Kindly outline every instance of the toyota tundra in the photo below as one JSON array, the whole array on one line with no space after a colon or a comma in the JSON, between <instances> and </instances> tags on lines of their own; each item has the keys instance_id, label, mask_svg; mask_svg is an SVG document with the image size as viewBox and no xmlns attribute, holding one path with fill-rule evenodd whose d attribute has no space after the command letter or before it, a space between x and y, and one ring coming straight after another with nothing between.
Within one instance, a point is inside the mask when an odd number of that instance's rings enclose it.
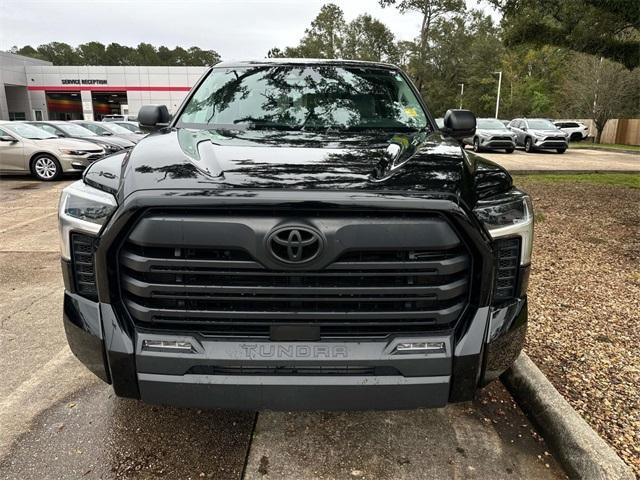
<instances>
[{"instance_id":1,"label":"toyota tundra","mask_svg":"<svg viewBox=\"0 0 640 480\"><path fill-rule=\"evenodd\" d=\"M532 251L533 219L530 197L516 188L505 169L463 148L462 139L474 136L476 121L471 111L449 110L440 129L419 93L403 71L389 64L355 61L270 59L253 62L221 63L207 70L172 117L164 105L144 105L137 116L142 128L154 132L133 147L92 164L80 179L62 192L59 215L65 291L63 321L69 345L78 359L122 396L155 403L204 408L261 409L402 409L440 406L474 398L474 392L506 371L521 351L527 326L527 285Z\"/></svg>"}]
</instances>

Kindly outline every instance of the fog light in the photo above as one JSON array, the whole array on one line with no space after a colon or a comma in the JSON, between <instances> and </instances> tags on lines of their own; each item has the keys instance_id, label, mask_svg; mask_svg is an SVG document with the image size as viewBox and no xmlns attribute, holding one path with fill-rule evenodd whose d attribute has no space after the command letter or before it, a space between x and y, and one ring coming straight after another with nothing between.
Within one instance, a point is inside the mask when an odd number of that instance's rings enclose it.
<instances>
[{"instance_id":1,"label":"fog light","mask_svg":"<svg viewBox=\"0 0 640 480\"><path fill-rule=\"evenodd\" d=\"M142 350L146 351L167 352L193 353L195 350L190 342L186 341L158 340L143 340L142 346Z\"/></svg>"},{"instance_id":2,"label":"fog light","mask_svg":"<svg viewBox=\"0 0 640 480\"><path fill-rule=\"evenodd\" d=\"M412 342L410 343L399 343L395 348L394 353L403 354L437 353L445 353L445 342Z\"/></svg>"}]
</instances>

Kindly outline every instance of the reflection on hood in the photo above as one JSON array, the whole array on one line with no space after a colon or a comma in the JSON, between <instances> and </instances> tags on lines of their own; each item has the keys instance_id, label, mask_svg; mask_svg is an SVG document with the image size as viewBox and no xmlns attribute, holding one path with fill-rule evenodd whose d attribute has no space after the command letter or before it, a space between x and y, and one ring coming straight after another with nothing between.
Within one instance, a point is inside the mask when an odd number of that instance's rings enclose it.
<instances>
[{"instance_id":1,"label":"reflection on hood","mask_svg":"<svg viewBox=\"0 0 640 480\"><path fill-rule=\"evenodd\" d=\"M509 177L499 166L475 157L471 160L462 150L458 142L443 137L440 132L423 132L394 134L389 132L355 133L350 134L253 130L237 131L222 130L210 131L183 129L176 129L149 136L131 152L125 171L124 180L126 191L150 189L266 189L345 190L399 191L429 192L436 196L458 198L475 194L472 176L480 163L496 175Z\"/></svg>"}]
</instances>

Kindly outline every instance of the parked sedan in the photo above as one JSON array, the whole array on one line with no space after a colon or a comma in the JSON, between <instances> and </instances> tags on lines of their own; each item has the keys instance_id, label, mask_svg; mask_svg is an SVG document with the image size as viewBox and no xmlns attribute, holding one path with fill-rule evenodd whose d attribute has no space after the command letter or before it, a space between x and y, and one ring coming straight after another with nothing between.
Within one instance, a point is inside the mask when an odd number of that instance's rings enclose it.
<instances>
[{"instance_id":1,"label":"parked sedan","mask_svg":"<svg viewBox=\"0 0 640 480\"><path fill-rule=\"evenodd\" d=\"M136 144L146 135L142 134L137 134L111 122L99 122L93 121L75 120L73 122L90 130L99 135L106 136L114 136L128 140Z\"/></svg>"},{"instance_id":2,"label":"parked sedan","mask_svg":"<svg viewBox=\"0 0 640 480\"><path fill-rule=\"evenodd\" d=\"M580 141L584 139L588 136L589 132L589 128L584 124L580 122L574 121L554 121L554 125L562 131L569 135L569 141Z\"/></svg>"},{"instance_id":3,"label":"parked sedan","mask_svg":"<svg viewBox=\"0 0 640 480\"><path fill-rule=\"evenodd\" d=\"M10 173L19 174L30 173L40 180L49 181L57 179L65 172L79 172L83 170L94 161L104 156L105 150L92 143L82 140L60 138L46 131L29 124L18 122L10 122L2 121L0 125L0 173Z\"/></svg>"},{"instance_id":4,"label":"parked sedan","mask_svg":"<svg viewBox=\"0 0 640 480\"><path fill-rule=\"evenodd\" d=\"M144 134L144 133L140 128L138 123L137 122L129 121L114 121L113 123L127 129L134 133L140 134Z\"/></svg>"},{"instance_id":5,"label":"parked sedan","mask_svg":"<svg viewBox=\"0 0 640 480\"><path fill-rule=\"evenodd\" d=\"M31 121L26 122L59 137L80 139L88 141L98 145L105 150L108 154L115 153L121 150L134 147L134 142L113 136L107 136L99 135L88 129L77 124L63 121Z\"/></svg>"},{"instance_id":6,"label":"parked sedan","mask_svg":"<svg viewBox=\"0 0 640 480\"><path fill-rule=\"evenodd\" d=\"M536 118L532 119L517 118L511 121L509 125L509 129L516 134L516 146L523 146L526 152L532 152L536 150L547 149L551 149L555 150L559 153L564 153L568 147L567 139L568 135L557 128L552 122L547 119Z\"/></svg>"},{"instance_id":7,"label":"parked sedan","mask_svg":"<svg viewBox=\"0 0 640 480\"><path fill-rule=\"evenodd\" d=\"M472 145L475 153L486 149L490 150L503 149L508 153L513 153L515 146L516 134L512 132L504 125L502 121L492 118L477 118L476 131L475 135L464 139L464 143L468 145Z\"/></svg>"}]
</instances>

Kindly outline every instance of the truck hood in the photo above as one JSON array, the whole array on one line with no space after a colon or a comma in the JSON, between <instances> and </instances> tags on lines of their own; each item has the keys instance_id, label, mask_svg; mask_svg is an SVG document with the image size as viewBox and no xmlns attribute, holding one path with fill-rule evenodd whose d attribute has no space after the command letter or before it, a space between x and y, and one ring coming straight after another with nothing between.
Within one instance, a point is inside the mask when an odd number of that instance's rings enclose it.
<instances>
[{"instance_id":1,"label":"truck hood","mask_svg":"<svg viewBox=\"0 0 640 480\"><path fill-rule=\"evenodd\" d=\"M322 134L302 132L256 131L235 132L171 129L148 136L126 155L110 157L93 165L84 177L91 182L107 169L116 177L111 180L112 187L123 198L138 190L212 190L229 189L356 190L427 193L432 197L461 198L472 204L477 199L478 182L491 184L490 190L511 188L511 178L502 168L491 162L464 151L458 142L443 137L440 132L404 134ZM119 172L113 165L117 160L122 164Z\"/></svg>"}]
</instances>

